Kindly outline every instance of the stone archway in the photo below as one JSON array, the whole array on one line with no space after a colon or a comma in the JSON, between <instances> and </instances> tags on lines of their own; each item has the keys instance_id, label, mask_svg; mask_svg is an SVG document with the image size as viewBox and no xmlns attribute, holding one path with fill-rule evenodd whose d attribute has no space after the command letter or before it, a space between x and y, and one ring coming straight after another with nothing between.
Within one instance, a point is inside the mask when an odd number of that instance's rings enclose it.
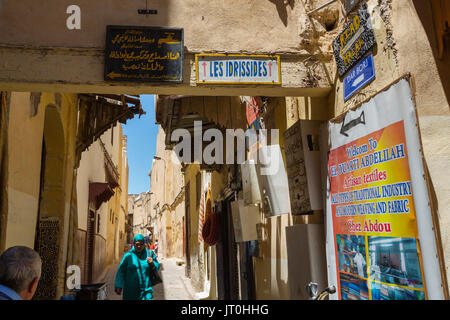
<instances>
[{"instance_id":1,"label":"stone archway","mask_svg":"<svg viewBox=\"0 0 450 320\"><path fill-rule=\"evenodd\" d=\"M39 253L42 259L42 275L36 292L35 299L55 299L58 295L57 291L59 282L60 266L59 261L62 254L62 236L65 208L64 179L65 145L64 132L60 114L57 106L50 104L45 107L45 113L42 156L40 190L38 212L38 218L36 226L36 239L35 248Z\"/></svg>"}]
</instances>

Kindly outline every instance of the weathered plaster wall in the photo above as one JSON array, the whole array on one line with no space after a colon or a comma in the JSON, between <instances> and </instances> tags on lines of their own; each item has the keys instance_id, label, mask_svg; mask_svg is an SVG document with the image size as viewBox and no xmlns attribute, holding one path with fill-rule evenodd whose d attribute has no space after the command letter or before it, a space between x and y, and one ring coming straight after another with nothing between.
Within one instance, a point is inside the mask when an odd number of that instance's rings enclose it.
<instances>
[{"instance_id":1,"label":"weathered plaster wall","mask_svg":"<svg viewBox=\"0 0 450 320\"><path fill-rule=\"evenodd\" d=\"M19 2L11 0L3 0L0 9L0 43L5 44L53 47L104 48L106 25L163 26L184 28L186 49L192 52L200 51L257 52L298 52L308 45L298 41L299 33L314 32L312 25L305 22L306 17L305 12L315 7L320 1L291 0L287 1L275 0L237 0L233 1L181 0L155 0L148 4L153 9L157 9L159 14L147 16L138 14L136 10L144 8L146 4L139 0L122 1L110 0L92 1L80 0L69 2L55 0L37 4L32 0L24 0ZM77 4L81 10L81 30L69 30L66 26L66 20L69 16L65 11L70 4ZM316 30L321 27L315 24Z\"/></svg>"},{"instance_id":2,"label":"weathered plaster wall","mask_svg":"<svg viewBox=\"0 0 450 320\"><path fill-rule=\"evenodd\" d=\"M121 125L117 124L113 129L109 129L86 150L82 153L81 157L80 164L77 170L77 179L76 183L77 193L77 200L78 228L81 232L86 233L87 229L89 205L89 183L102 182L106 182L105 167L105 156L101 144L102 142L116 166L120 174L122 162L121 158L122 152L122 142ZM96 260L94 269L94 277L101 277L103 276L104 267L110 265L119 259L119 245L123 251L124 244L120 245L118 240L115 236L119 237L119 232L124 229L124 219L121 207L121 197L123 185L114 189L115 193L108 202L102 203L100 207L96 212L96 221L94 233L98 234L95 239L102 244L95 249L95 254ZM86 253L86 245L84 237L80 239L80 254ZM123 183L121 179L121 175L119 175L119 182ZM98 228L98 222L100 225L99 230ZM113 137L113 143L110 142ZM104 281L100 278L99 281Z\"/></svg>"},{"instance_id":3,"label":"weathered plaster wall","mask_svg":"<svg viewBox=\"0 0 450 320\"><path fill-rule=\"evenodd\" d=\"M200 252L201 248L198 239L199 208L197 205L197 197L196 176L200 169L198 164L189 164L185 171L185 184L189 183L190 195L190 217L189 215L190 223L189 238L185 240L189 242L190 257L186 257L190 260L191 266L191 282L195 290L202 291L204 284L204 269L203 252Z\"/></svg>"},{"instance_id":4,"label":"weathered plaster wall","mask_svg":"<svg viewBox=\"0 0 450 320\"><path fill-rule=\"evenodd\" d=\"M211 180L211 200L213 204L218 198L221 192L224 189L228 182L228 172L225 166L220 172L214 171L210 174ZM214 300L218 298L217 267L216 246L212 246L207 248L210 259L210 283L209 294L208 299Z\"/></svg>"},{"instance_id":5,"label":"weathered plaster wall","mask_svg":"<svg viewBox=\"0 0 450 320\"><path fill-rule=\"evenodd\" d=\"M108 202L108 210L107 220L102 222L107 223L106 251L106 265L110 265L118 259L118 242L119 232L123 227L118 224L121 213L121 198L123 185L122 184L122 136L122 127L119 122L116 126L109 130L110 132L110 137L108 137L108 141L104 141L106 148L110 154L112 160L117 167L117 170L119 174L119 187L115 188L113 197Z\"/></svg>"},{"instance_id":6,"label":"weathered plaster wall","mask_svg":"<svg viewBox=\"0 0 450 320\"><path fill-rule=\"evenodd\" d=\"M76 124L76 109L72 107L76 104L76 95L42 93L37 100L30 100L30 93L12 93L10 114L9 139L8 212L8 220L6 230L6 247L17 245L24 245L34 248L39 205L41 217L58 217L60 221L60 227L58 261L58 281L57 296L61 295L64 289L65 271L67 252L69 219L73 177ZM51 133L58 137L60 144L55 146L52 141L47 140L47 166L45 172L45 186L42 196L43 201L39 202L39 193L41 178L41 159L43 138L52 139ZM46 108L52 108L51 115L46 119Z\"/></svg>"},{"instance_id":7,"label":"weathered plaster wall","mask_svg":"<svg viewBox=\"0 0 450 320\"><path fill-rule=\"evenodd\" d=\"M145 227L147 223L147 215L150 211L152 207L152 203L151 196L146 192L142 192L142 193L134 195L134 202L133 223L133 227L134 235L141 234L145 236L149 234L148 230Z\"/></svg>"},{"instance_id":8,"label":"weathered plaster wall","mask_svg":"<svg viewBox=\"0 0 450 320\"><path fill-rule=\"evenodd\" d=\"M121 212L119 216L119 224L122 229L122 237L119 242L118 247L118 259L121 259L122 254L128 250L127 245L127 233L125 227L126 222L127 224L128 208L128 193L129 171L127 153L127 136L123 136L122 149L121 155L122 153L121 180L121 186L122 190L120 203L121 205Z\"/></svg>"},{"instance_id":9,"label":"weathered plaster wall","mask_svg":"<svg viewBox=\"0 0 450 320\"><path fill-rule=\"evenodd\" d=\"M6 233L6 243L5 248L15 245L25 245L33 248L34 244L37 218L40 180L41 159L44 119L44 111L39 112L35 117L31 117L30 93L13 93L11 95L9 131L8 135L9 151L8 196L8 219Z\"/></svg>"},{"instance_id":10,"label":"weathered plaster wall","mask_svg":"<svg viewBox=\"0 0 450 320\"><path fill-rule=\"evenodd\" d=\"M190 0L152 1L151 7L158 10L158 14L147 17L137 14L137 9L144 5L141 0L123 2L111 0L95 1L80 0L75 3L81 7L81 30L68 30L66 24L68 3L55 0L37 4L30 0L20 1L4 0L0 9L0 58L3 66L0 70L0 85L6 89L13 90L53 90L77 92L118 93L146 93L177 94L218 95L325 96L330 92L332 79L327 70L332 62L331 47L325 39L331 35L328 30L334 30L338 4L308 18L304 12L315 7L321 1L288 0L248 0L224 1ZM116 83L112 85L104 82L103 71L106 25L161 26L184 28L185 59L183 81L181 85L123 84ZM216 52L264 54L281 54L282 86L197 86L195 82L195 66L193 53Z\"/></svg>"},{"instance_id":11,"label":"weathered plaster wall","mask_svg":"<svg viewBox=\"0 0 450 320\"><path fill-rule=\"evenodd\" d=\"M165 149L165 133L161 126L159 127L156 139L156 154L161 160L152 160L151 178L152 206L152 218L155 225L155 239L159 239L159 252L166 257L183 257L183 218L185 213L184 196L183 188L184 186L184 175L181 171L181 164L174 151ZM153 209L156 204L157 210Z\"/></svg>"},{"instance_id":12,"label":"weathered plaster wall","mask_svg":"<svg viewBox=\"0 0 450 320\"><path fill-rule=\"evenodd\" d=\"M160 160L152 159L151 176L151 192L153 193L152 198L152 215L155 226L155 240L158 239L159 247L158 252L165 257L166 251L165 229L166 225L163 218L164 214L169 214L169 211L162 211L167 198L168 189L167 188L167 161L168 153L165 149L164 138L165 140L165 134L161 127L159 127L156 140L156 154L154 154L162 159Z\"/></svg>"},{"instance_id":13,"label":"weathered plaster wall","mask_svg":"<svg viewBox=\"0 0 450 320\"><path fill-rule=\"evenodd\" d=\"M82 230L87 230L87 226L89 191L89 182L105 182L104 157L100 143L97 139L86 151L82 153L80 164L77 173L77 194L78 216L78 227ZM107 220L107 216L101 217L102 222Z\"/></svg>"},{"instance_id":14,"label":"weathered plaster wall","mask_svg":"<svg viewBox=\"0 0 450 320\"><path fill-rule=\"evenodd\" d=\"M450 276L450 187L443 172L447 172L450 161L450 148L447 139L450 135L450 111L449 100L450 80L448 76L450 69L450 49L447 44L445 60L435 60L436 54L435 39L432 33L427 34L432 27L434 22L430 9L426 4L415 1L392 1L392 10L393 37L398 47L398 65L399 73L410 72L414 75L416 87L416 102L425 160L425 164L429 170L432 193L432 204L437 213L445 265L445 269L447 276L447 287ZM415 27L408 27L399 19L406 16L410 24Z\"/></svg>"},{"instance_id":15,"label":"weathered plaster wall","mask_svg":"<svg viewBox=\"0 0 450 320\"><path fill-rule=\"evenodd\" d=\"M181 164L174 151L169 151L169 155L167 161L167 177L166 181L167 185L167 201L170 208L170 223L171 229L166 231L170 234L170 245L168 242L168 256L182 258L183 256L183 231L184 227L183 222L183 218L185 214L184 189L184 175L181 169Z\"/></svg>"},{"instance_id":16,"label":"weathered plaster wall","mask_svg":"<svg viewBox=\"0 0 450 320\"><path fill-rule=\"evenodd\" d=\"M171 212L172 226L172 241L171 256L176 258L183 259L183 249L184 251L183 244L183 233L184 225L183 220L185 213L184 191L180 199L177 201L176 206Z\"/></svg>"}]
</instances>

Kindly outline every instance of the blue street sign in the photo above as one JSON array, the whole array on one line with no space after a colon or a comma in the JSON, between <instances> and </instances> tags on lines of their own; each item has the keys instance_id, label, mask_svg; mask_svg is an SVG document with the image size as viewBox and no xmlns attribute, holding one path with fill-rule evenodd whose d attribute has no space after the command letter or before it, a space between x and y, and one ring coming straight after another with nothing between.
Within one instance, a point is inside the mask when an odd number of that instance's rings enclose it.
<instances>
[{"instance_id":1,"label":"blue street sign","mask_svg":"<svg viewBox=\"0 0 450 320\"><path fill-rule=\"evenodd\" d=\"M373 54L371 54L365 58L354 67L345 77L343 81L344 89L344 101L347 101L350 97L364 86L375 78L375 70L374 65Z\"/></svg>"}]
</instances>

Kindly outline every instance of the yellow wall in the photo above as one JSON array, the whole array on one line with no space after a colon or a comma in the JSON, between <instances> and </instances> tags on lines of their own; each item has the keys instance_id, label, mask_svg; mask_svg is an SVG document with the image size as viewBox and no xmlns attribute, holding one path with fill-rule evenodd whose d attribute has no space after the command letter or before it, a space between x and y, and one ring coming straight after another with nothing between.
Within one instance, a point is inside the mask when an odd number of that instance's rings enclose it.
<instances>
[{"instance_id":1,"label":"yellow wall","mask_svg":"<svg viewBox=\"0 0 450 320\"><path fill-rule=\"evenodd\" d=\"M8 138L9 148L8 203L8 218L6 230L6 248L16 245L25 245L34 248L39 199L42 143L45 134L48 156L46 162L45 178L46 187L41 196L44 200L40 206L40 217L60 217L60 242L57 297L63 293L68 239L68 225L74 173L74 161L77 112L77 96L73 94L42 93L36 114L35 106L30 103L30 93L15 93L11 95L10 117Z\"/></svg>"},{"instance_id":2,"label":"yellow wall","mask_svg":"<svg viewBox=\"0 0 450 320\"><path fill-rule=\"evenodd\" d=\"M36 6L31 10L23 10L19 1L3 0L5 4L0 13L0 43L7 45L2 50L2 58L9 67L0 69L0 79L13 87L36 85L49 87L70 85L75 92L99 92L139 94L149 93L196 95L269 95L306 94L311 86L305 79L313 70L316 80L317 93L327 94L331 88L321 66L312 68L305 61L305 54L315 51L327 53L329 46L325 42L327 34L324 30L324 21L328 15L315 15L314 24L309 21L305 11L318 6L318 0L308 2L308 9L301 1L291 1L285 4L281 1L242 0L226 1L189 0L154 1L153 5L159 14L151 16L151 25L176 27L184 28L185 66L194 65L194 53L207 52L249 53L262 54L282 52L287 54L282 61L283 83L278 86L227 86L198 86L195 82L195 68L187 67L183 83L174 86L169 83L160 83L155 86L136 82L125 85L119 82L112 86L104 80L104 65L99 57L103 54L105 29L108 24L146 26L150 23L146 16L137 14L129 5L141 5L144 1L124 2L120 1L82 2L82 11L91 13L82 17L82 32L55 27L54 21L62 21L67 5L59 3ZM340 4L335 3L327 8L338 11ZM35 50L40 46L45 46L45 50ZM327 64L332 59L322 58ZM60 47L70 49L61 51ZM111 9L103 11L105 6ZM56 69L55 65L64 66Z\"/></svg>"},{"instance_id":3,"label":"yellow wall","mask_svg":"<svg viewBox=\"0 0 450 320\"><path fill-rule=\"evenodd\" d=\"M123 215L123 211L121 207L123 199L122 194L128 189L122 184L126 181L122 180L123 169L122 165L124 161L122 153L123 153L123 133L121 124L117 124L114 128L113 139L113 144L110 146L111 140L110 138L111 132L105 136L105 140L108 140L107 146L110 147L112 159L117 167L119 174L119 187L115 188L113 197L108 201L107 220L106 251L106 264L107 266L111 265L119 260L119 241L120 231L124 231L124 223L119 222L124 220Z\"/></svg>"},{"instance_id":4,"label":"yellow wall","mask_svg":"<svg viewBox=\"0 0 450 320\"><path fill-rule=\"evenodd\" d=\"M122 160L120 175L121 183L121 197L120 202L119 227L122 232L122 237L119 241L118 248L118 255L117 259L121 259L122 255L128 250L126 246L126 235L125 226L128 213L128 191L129 171L127 153L127 137L123 135L122 127L121 129L123 138L122 139L122 146L121 150Z\"/></svg>"},{"instance_id":5,"label":"yellow wall","mask_svg":"<svg viewBox=\"0 0 450 320\"><path fill-rule=\"evenodd\" d=\"M156 146L156 155L162 160L153 160L151 172L151 198L152 204L150 210L155 233L154 240L158 239L159 246L158 253L165 257L172 257L183 258L183 218L185 213L184 194L182 189L184 186L184 176L181 170L181 164L174 151L165 149L165 133L163 129L159 127ZM156 210L152 207L157 206Z\"/></svg>"},{"instance_id":6,"label":"yellow wall","mask_svg":"<svg viewBox=\"0 0 450 320\"><path fill-rule=\"evenodd\" d=\"M30 93L20 93L12 92L11 96L9 130L8 135L9 151L8 198L8 220L6 232L6 242L5 249L14 245L25 245L33 248L34 246L37 217L40 181L41 157L45 110L41 107L36 117L30 117Z\"/></svg>"},{"instance_id":7,"label":"yellow wall","mask_svg":"<svg viewBox=\"0 0 450 320\"><path fill-rule=\"evenodd\" d=\"M199 164L191 164L186 167L185 174L185 184L190 184L190 236L189 241L190 249L191 271L191 281L194 288L200 292L207 289L205 286L207 280L206 267L206 253L213 260L209 263L211 267L209 276L210 282L209 295L207 299L217 299L217 283L215 259L216 250L215 246L209 247L203 243L199 243L198 239L199 225L199 206L197 206L197 194L196 177L200 170ZM220 193L226 185L227 181L227 172L224 166L221 172L213 171L211 174L211 198L212 204L217 199ZM203 170L202 176L206 174Z\"/></svg>"},{"instance_id":8,"label":"yellow wall","mask_svg":"<svg viewBox=\"0 0 450 320\"><path fill-rule=\"evenodd\" d=\"M106 182L104 153L100 142L105 143L105 148L112 156L113 150L111 143L111 128L101 135L101 137L93 142L82 154L79 166L77 170L77 180L76 184L77 190L77 206L80 249L81 258L87 259L87 253L86 242L89 206L89 184L97 182ZM102 273L104 266L112 263L113 251L111 248L111 243L114 239L108 239L108 232L110 232L110 202L116 201L115 195L107 202L102 204L96 212L96 220L94 234L98 245L95 249L95 253L93 277L102 277ZM98 228L98 216L100 219L100 228ZM117 136L118 131L116 125L115 134ZM117 137L114 143L119 143ZM82 272L86 271L82 265ZM82 283L88 280L83 278ZM103 279L98 280L103 282Z\"/></svg>"},{"instance_id":9,"label":"yellow wall","mask_svg":"<svg viewBox=\"0 0 450 320\"><path fill-rule=\"evenodd\" d=\"M190 257L186 257L191 260L191 280L194 288L199 291L203 290L202 274L204 269L203 262L199 257L200 253L200 248L198 240L198 230L199 208L197 205L197 197L196 176L200 169L198 164L189 164L185 171L185 185L189 183L190 197L189 201L190 203L190 220L189 239L185 240L189 242Z\"/></svg>"},{"instance_id":10,"label":"yellow wall","mask_svg":"<svg viewBox=\"0 0 450 320\"><path fill-rule=\"evenodd\" d=\"M259 247L260 253L259 257L254 258L254 265L256 296L257 299L289 299L289 294L286 241L285 228L291 224L291 219L290 214L286 214L266 219L262 213L261 217L262 225L266 232L266 236L263 241L259 241ZM281 98L271 98L269 101L269 110L273 107L272 111L267 115L265 123L267 129L279 129L279 142L284 158L284 145L283 132L287 129L286 106L285 99Z\"/></svg>"},{"instance_id":11,"label":"yellow wall","mask_svg":"<svg viewBox=\"0 0 450 320\"><path fill-rule=\"evenodd\" d=\"M221 172L213 171L211 175L211 200L213 204L218 198L221 191L226 187L228 180L228 172L226 167L223 167ZM208 299L214 300L218 298L217 285L217 281L216 250L216 246L208 247L208 254L210 258L210 293Z\"/></svg>"}]
</instances>

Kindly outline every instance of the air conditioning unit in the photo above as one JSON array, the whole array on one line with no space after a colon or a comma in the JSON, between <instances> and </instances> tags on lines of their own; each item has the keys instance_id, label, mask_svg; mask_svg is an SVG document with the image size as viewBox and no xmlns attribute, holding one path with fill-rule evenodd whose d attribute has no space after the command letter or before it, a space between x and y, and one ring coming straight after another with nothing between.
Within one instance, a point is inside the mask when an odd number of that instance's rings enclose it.
<instances>
[{"instance_id":1,"label":"air conditioning unit","mask_svg":"<svg viewBox=\"0 0 450 320\"><path fill-rule=\"evenodd\" d=\"M231 203L232 216L235 238L235 242L243 242L250 241L258 239L257 230L257 224L261 222L260 219L260 213L258 205L245 205L244 200L238 200Z\"/></svg>"},{"instance_id":2,"label":"air conditioning unit","mask_svg":"<svg viewBox=\"0 0 450 320\"><path fill-rule=\"evenodd\" d=\"M278 145L270 145L266 146L262 145L258 151L258 156L256 168L256 172L260 188L260 194L265 216L268 217L276 216L290 213L290 206L288 181L280 146Z\"/></svg>"},{"instance_id":3,"label":"air conditioning unit","mask_svg":"<svg viewBox=\"0 0 450 320\"><path fill-rule=\"evenodd\" d=\"M242 181L243 195L244 205L253 205L261 203L261 197L259 184L257 175L256 170L256 165L254 160L248 160L241 164Z\"/></svg>"},{"instance_id":4,"label":"air conditioning unit","mask_svg":"<svg viewBox=\"0 0 450 320\"><path fill-rule=\"evenodd\" d=\"M322 121L300 120L283 133L287 168L288 181L292 213L294 215L311 214L316 210L323 210L323 205L321 171L321 156L319 148L320 142L320 128Z\"/></svg>"}]
</instances>

